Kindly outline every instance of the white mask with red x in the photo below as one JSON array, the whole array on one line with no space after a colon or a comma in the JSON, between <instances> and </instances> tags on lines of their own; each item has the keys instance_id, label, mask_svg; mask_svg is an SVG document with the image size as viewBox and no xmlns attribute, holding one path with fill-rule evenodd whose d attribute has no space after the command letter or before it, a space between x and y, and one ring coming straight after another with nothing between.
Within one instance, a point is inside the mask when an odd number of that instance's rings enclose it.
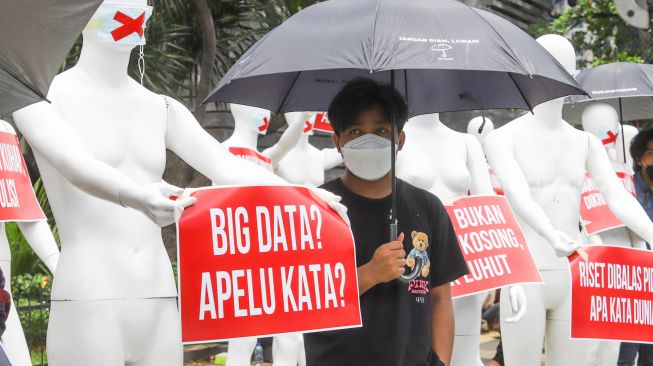
<instances>
[{"instance_id":1,"label":"white mask with red x","mask_svg":"<svg viewBox=\"0 0 653 366\"><path fill-rule=\"evenodd\" d=\"M146 23L152 14L152 7L145 5L129 5L108 3L104 3L98 9L86 28L90 30L97 30L97 36L100 41L113 43L121 45L130 45L134 46L146 44L145 31Z\"/></svg>"}]
</instances>

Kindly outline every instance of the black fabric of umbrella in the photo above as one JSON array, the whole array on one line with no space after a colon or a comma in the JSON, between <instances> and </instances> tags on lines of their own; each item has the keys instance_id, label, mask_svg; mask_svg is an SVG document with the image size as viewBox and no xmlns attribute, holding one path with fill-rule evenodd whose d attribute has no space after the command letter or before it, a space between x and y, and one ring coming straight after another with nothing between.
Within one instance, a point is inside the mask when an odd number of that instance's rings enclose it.
<instances>
[{"instance_id":1,"label":"black fabric of umbrella","mask_svg":"<svg viewBox=\"0 0 653 366\"><path fill-rule=\"evenodd\" d=\"M628 121L653 118L653 65L633 63L617 62L608 64L581 71L576 77L577 82L588 92L590 96L572 96L567 99L563 112L563 116L568 122L580 124L583 109L590 103L599 102L609 104L618 111L621 127L621 135L623 148L624 160L626 155L623 130L623 123Z\"/></svg>"},{"instance_id":2,"label":"black fabric of umbrella","mask_svg":"<svg viewBox=\"0 0 653 366\"><path fill-rule=\"evenodd\" d=\"M348 81L358 77L366 77L392 85L406 98L410 116L439 112L502 108L532 109L537 104L560 97L585 93L557 61L529 35L503 18L453 0L330 0L313 5L297 13L254 44L227 73L205 101L219 101L261 107L277 112L306 111L325 111L333 97ZM396 240L395 131L392 131L392 209L390 223L390 240Z\"/></svg>"},{"instance_id":3,"label":"black fabric of umbrella","mask_svg":"<svg viewBox=\"0 0 653 366\"><path fill-rule=\"evenodd\" d=\"M3 0L0 9L0 117L23 107L45 99L51 82L80 33L103 0Z\"/></svg>"}]
</instances>

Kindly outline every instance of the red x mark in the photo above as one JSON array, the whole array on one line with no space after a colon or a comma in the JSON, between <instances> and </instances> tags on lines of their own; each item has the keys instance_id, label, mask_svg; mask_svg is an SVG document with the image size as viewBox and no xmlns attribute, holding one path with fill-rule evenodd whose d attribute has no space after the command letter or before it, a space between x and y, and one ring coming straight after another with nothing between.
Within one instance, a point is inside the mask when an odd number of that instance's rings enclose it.
<instances>
[{"instance_id":1,"label":"red x mark","mask_svg":"<svg viewBox=\"0 0 653 366\"><path fill-rule=\"evenodd\" d=\"M263 120L263 124L257 128L261 132L263 132L267 130L269 126L269 122L268 117L264 117Z\"/></svg>"},{"instance_id":2,"label":"red x mark","mask_svg":"<svg viewBox=\"0 0 653 366\"><path fill-rule=\"evenodd\" d=\"M143 35L143 25L145 18L145 12L136 18L132 18L129 16L119 11L117 11L113 19L123 24L118 28L117 28L111 32L113 38L116 42L128 36L133 33L137 33L142 39Z\"/></svg>"},{"instance_id":3,"label":"red x mark","mask_svg":"<svg viewBox=\"0 0 653 366\"><path fill-rule=\"evenodd\" d=\"M602 140L603 145L605 145L616 142L617 136L612 131L608 131L607 133L608 137Z\"/></svg>"},{"instance_id":4,"label":"red x mark","mask_svg":"<svg viewBox=\"0 0 653 366\"><path fill-rule=\"evenodd\" d=\"M303 130L304 133L307 133L312 130L313 126L313 125L309 120L305 121L305 128Z\"/></svg>"}]
</instances>

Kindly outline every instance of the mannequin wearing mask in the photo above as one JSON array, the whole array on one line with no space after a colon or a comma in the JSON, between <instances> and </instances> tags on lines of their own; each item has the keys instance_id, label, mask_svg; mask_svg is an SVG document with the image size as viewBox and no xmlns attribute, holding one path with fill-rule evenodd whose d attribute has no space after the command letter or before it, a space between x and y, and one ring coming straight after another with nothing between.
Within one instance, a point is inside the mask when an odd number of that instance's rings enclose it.
<instances>
[{"instance_id":1,"label":"mannequin wearing mask","mask_svg":"<svg viewBox=\"0 0 653 366\"><path fill-rule=\"evenodd\" d=\"M59 250L54 238L46 221L37 221L35 222L17 222L18 227L30 246L52 274L55 273L57 264L59 257ZM22 327L12 298L11 310L7 319L5 332L2 336L2 342L8 358L13 366L32 366L30 354ZM6 278L5 290L11 293L11 255L9 243L6 232L5 223L0 223L0 266ZM15 129L7 122L0 119L0 132L15 134Z\"/></svg>"},{"instance_id":2,"label":"mannequin wearing mask","mask_svg":"<svg viewBox=\"0 0 653 366\"><path fill-rule=\"evenodd\" d=\"M162 183L166 149L170 149L194 168L214 181L226 184L285 184L282 180L261 168L233 156L201 128L191 113L180 103L170 98L152 93L127 75L127 67L134 45L144 44L144 26L151 11L145 0L108 0L102 4L83 33L84 40L80 58L76 66L57 76L52 84L48 97L52 104L38 103L13 114L17 125L33 149L60 233L62 250L53 286L47 342L49 364L53 366L182 365L183 356L176 298L177 292L170 262L164 247L159 226L171 223L174 210L194 203L193 199L181 199L173 205L165 197L181 194L180 190ZM126 21L126 17L137 20L129 35L116 18ZM140 210L124 208L120 204Z\"/></svg>"},{"instance_id":3,"label":"mannequin wearing mask","mask_svg":"<svg viewBox=\"0 0 653 366\"><path fill-rule=\"evenodd\" d=\"M603 144L615 172L626 173L629 180L633 173L631 168L621 161L615 160L616 154L615 149L616 141L621 139L620 128L617 111L610 104L600 103L592 103L583 108L582 119L583 130L597 137ZM619 353L620 342L614 341L591 341L588 352L587 366L613 366L617 364ZM584 243L596 245L611 245L631 247L644 247L643 243L632 237L630 231L624 227L620 227L589 236ZM628 181L631 185L633 181ZM634 246L633 241L637 242Z\"/></svg>"},{"instance_id":4,"label":"mannequin wearing mask","mask_svg":"<svg viewBox=\"0 0 653 366\"><path fill-rule=\"evenodd\" d=\"M493 191L483 151L479 143L474 137L451 130L440 121L438 113L413 117L409 120L404 129L407 141L397 159L397 176L402 179L439 197L445 205L467 195L469 191L473 195L493 195ZM487 293L483 293L454 299L455 329L454 347L451 362L451 366L482 366L479 347L480 343L481 309Z\"/></svg>"},{"instance_id":5,"label":"mannequin wearing mask","mask_svg":"<svg viewBox=\"0 0 653 366\"><path fill-rule=\"evenodd\" d=\"M501 299L502 337L506 366L540 366L542 345L545 344L547 364L559 366L573 366L585 364L587 356L587 341L569 339L570 315L570 279L566 257L579 247L580 234L578 228L580 199L585 169L591 174L612 211L635 232L649 240L653 240L653 225L634 197L625 191L615 175L603 146L594 136L574 128L562 119L563 98L537 105L532 112L522 116L490 134L485 145L487 156L520 223L534 260L544 281L544 285L524 285L529 309L518 324L505 323L510 304L504 295ZM570 42L561 36L545 35L537 40L564 67L572 74L575 70L575 52Z\"/></svg>"},{"instance_id":6,"label":"mannequin wearing mask","mask_svg":"<svg viewBox=\"0 0 653 366\"><path fill-rule=\"evenodd\" d=\"M290 124L288 128L275 145L267 149L262 153L258 153L257 148L258 137L266 133L270 118L270 112L264 109L236 104L229 104L235 122L234 133L222 144L236 155L249 160L271 171L277 167L280 161L290 152L302 135L303 126ZM297 365L297 360L302 341L301 335L282 335L273 337L275 344L279 338L283 339L282 343L287 347L273 347L273 359L275 365ZM244 366L250 364L251 357L257 342L257 338L249 337L229 341L227 361L227 366Z\"/></svg>"}]
</instances>

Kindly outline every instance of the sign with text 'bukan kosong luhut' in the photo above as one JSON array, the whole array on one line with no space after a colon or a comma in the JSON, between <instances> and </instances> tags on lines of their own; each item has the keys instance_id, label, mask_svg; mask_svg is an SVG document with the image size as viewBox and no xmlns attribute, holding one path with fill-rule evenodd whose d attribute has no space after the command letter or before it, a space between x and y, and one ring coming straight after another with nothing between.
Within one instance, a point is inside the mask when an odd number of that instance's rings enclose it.
<instances>
[{"instance_id":1,"label":"sign with text 'bukan kosong luhut'","mask_svg":"<svg viewBox=\"0 0 653 366\"><path fill-rule=\"evenodd\" d=\"M17 136L11 133L0 132L0 221L33 221L44 220L45 216L35 196L26 166L23 159Z\"/></svg>"},{"instance_id":2,"label":"sign with text 'bukan kosong luhut'","mask_svg":"<svg viewBox=\"0 0 653 366\"><path fill-rule=\"evenodd\" d=\"M183 342L193 343L294 332L304 332L355 327L361 325L354 243L350 229L337 213L305 187L291 186L245 186L241 187L220 187L201 189L192 193L198 202L184 210L178 222L178 252L179 296Z\"/></svg>"},{"instance_id":3,"label":"sign with text 'bukan kosong luhut'","mask_svg":"<svg viewBox=\"0 0 653 366\"><path fill-rule=\"evenodd\" d=\"M614 340L641 343L653 343L653 251L602 245L582 247L587 254L585 259L576 254L569 257L572 283L572 311L571 338Z\"/></svg>"},{"instance_id":4,"label":"sign with text 'bukan kosong luhut'","mask_svg":"<svg viewBox=\"0 0 653 366\"><path fill-rule=\"evenodd\" d=\"M450 217L469 270L469 274L460 278L452 283L451 292L453 297L460 297L478 293L518 283L542 283L542 280L531 256L524 237L516 219L505 197L501 196L466 196L445 207Z\"/></svg>"}]
</instances>

